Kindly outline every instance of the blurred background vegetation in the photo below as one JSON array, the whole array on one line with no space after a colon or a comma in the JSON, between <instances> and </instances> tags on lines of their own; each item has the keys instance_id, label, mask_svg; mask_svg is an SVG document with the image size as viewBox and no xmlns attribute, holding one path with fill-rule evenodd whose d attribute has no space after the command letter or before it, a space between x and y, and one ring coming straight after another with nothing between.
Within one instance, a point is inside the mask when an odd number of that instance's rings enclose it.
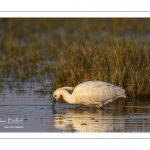
<instances>
[{"instance_id":1,"label":"blurred background vegetation","mask_svg":"<svg viewBox=\"0 0 150 150\"><path fill-rule=\"evenodd\" d=\"M114 84L122 87L126 90L129 97L145 96L146 97L150 95L150 47L150 18L72 18L0 18L0 79L11 78L15 81L19 79L23 80L35 78L39 79L48 78L51 80L54 89L63 86L75 86L79 83L89 80L100 80Z\"/></svg>"}]
</instances>

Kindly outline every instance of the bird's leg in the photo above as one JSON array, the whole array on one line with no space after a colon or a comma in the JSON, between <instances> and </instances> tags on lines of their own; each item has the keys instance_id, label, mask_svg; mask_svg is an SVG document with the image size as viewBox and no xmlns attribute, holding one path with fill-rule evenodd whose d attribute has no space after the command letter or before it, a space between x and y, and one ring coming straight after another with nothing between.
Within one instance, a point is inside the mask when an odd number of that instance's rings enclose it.
<instances>
[{"instance_id":1,"label":"bird's leg","mask_svg":"<svg viewBox=\"0 0 150 150\"><path fill-rule=\"evenodd\" d=\"M77 105L75 105L75 109L77 109L78 111L79 107L78 105Z\"/></svg>"},{"instance_id":2,"label":"bird's leg","mask_svg":"<svg viewBox=\"0 0 150 150\"><path fill-rule=\"evenodd\" d=\"M94 107L92 106L88 108L90 108L90 110L94 110Z\"/></svg>"},{"instance_id":3,"label":"bird's leg","mask_svg":"<svg viewBox=\"0 0 150 150\"><path fill-rule=\"evenodd\" d=\"M100 105L100 110L104 110L104 105L103 101L101 107Z\"/></svg>"},{"instance_id":4,"label":"bird's leg","mask_svg":"<svg viewBox=\"0 0 150 150\"><path fill-rule=\"evenodd\" d=\"M100 106L100 110L104 110L104 109L103 105L101 108Z\"/></svg>"},{"instance_id":5,"label":"bird's leg","mask_svg":"<svg viewBox=\"0 0 150 150\"><path fill-rule=\"evenodd\" d=\"M79 105L75 105L75 108L79 108L80 106Z\"/></svg>"},{"instance_id":6,"label":"bird's leg","mask_svg":"<svg viewBox=\"0 0 150 150\"><path fill-rule=\"evenodd\" d=\"M75 105L75 107L78 111L82 106L80 103L79 105Z\"/></svg>"}]
</instances>

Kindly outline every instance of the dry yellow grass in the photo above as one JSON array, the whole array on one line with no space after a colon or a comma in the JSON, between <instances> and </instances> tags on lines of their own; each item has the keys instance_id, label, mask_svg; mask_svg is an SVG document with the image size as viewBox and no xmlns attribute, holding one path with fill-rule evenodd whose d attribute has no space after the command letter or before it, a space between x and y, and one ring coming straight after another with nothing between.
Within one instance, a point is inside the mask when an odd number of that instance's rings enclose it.
<instances>
[{"instance_id":1,"label":"dry yellow grass","mask_svg":"<svg viewBox=\"0 0 150 150\"><path fill-rule=\"evenodd\" d=\"M0 79L16 77L16 80L21 79L33 78L37 77L40 81L40 78L50 78L55 88L68 85L69 86L74 86L81 82L89 80L102 80L122 87L126 89L128 96L134 97L137 96L150 96L150 90L149 86L150 82L149 75L150 77L150 50L149 45L150 19L146 18L103 18L80 18L76 19L62 18L35 18L37 19L29 18L24 19L18 18L2 18L0 21Z\"/></svg>"},{"instance_id":2,"label":"dry yellow grass","mask_svg":"<svg viewBox=\"0 0 150 150\"><path fill-rule=\"evenodd\" d=\"M95 47L90 47L86 42L83 44L74 44L72 47L66 46L66 49L64 49L64 53L60 56L57 67L53 67L53 72L56 78L55 87L56 88L63 86L75 86L81 82L89 80L99 80L107 82L123 87L126 91L128 96L130 97L145 96L149 96L150 94L150 49L147 43L136 43L133 39L124 40L116 41L111 40L110 42L100 43L94 46Z\"/></svg>"}]
</instances>

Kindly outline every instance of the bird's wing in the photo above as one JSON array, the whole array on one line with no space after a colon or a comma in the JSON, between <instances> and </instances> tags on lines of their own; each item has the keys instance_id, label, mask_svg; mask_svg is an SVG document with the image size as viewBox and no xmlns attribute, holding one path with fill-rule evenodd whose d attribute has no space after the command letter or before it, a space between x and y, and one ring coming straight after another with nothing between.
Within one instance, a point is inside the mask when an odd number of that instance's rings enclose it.
<instances>
[{"instance_id":1,"label":"bird's wing","mask_svg":"<svg viewBox=\"0 0 150 150\"><path fill-rule=\"evenodd\" d=\"M81 101L79 102L84 103L92 103L94 104L108 100L114 99L116 96L116 91L112 86L101 83L94 82L96 83L94 84L95 83L90 83L88 84L83 88L82 89L80 92L81 97Z\"/></svg>"}]
</instances>

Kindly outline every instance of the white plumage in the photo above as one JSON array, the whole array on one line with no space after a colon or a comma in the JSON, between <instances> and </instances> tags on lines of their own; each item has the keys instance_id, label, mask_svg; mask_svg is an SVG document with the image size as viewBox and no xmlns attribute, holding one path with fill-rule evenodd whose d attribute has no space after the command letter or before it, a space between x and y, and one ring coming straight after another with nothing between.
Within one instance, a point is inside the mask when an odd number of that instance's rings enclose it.
<instances>
[{"instance_id":1,"label":"white plumage","mask_svg":"<svg viewBox=\"0 0 150 150\"><path fill-rule=\"evenodd\" d=\"M54 107L56 102L57 101L62 98L68 103L73 104L79 104L94 107L104 107L102 106L117 99L118 98L122 97L124 98L126 97L125 92L125 90L118 86L113 85L109 83L100 81L89 81L81 83L74 88L72 87L64 87L56 89L53 94L54 99L52 107Z\"/></svg>"}]
</instances>

